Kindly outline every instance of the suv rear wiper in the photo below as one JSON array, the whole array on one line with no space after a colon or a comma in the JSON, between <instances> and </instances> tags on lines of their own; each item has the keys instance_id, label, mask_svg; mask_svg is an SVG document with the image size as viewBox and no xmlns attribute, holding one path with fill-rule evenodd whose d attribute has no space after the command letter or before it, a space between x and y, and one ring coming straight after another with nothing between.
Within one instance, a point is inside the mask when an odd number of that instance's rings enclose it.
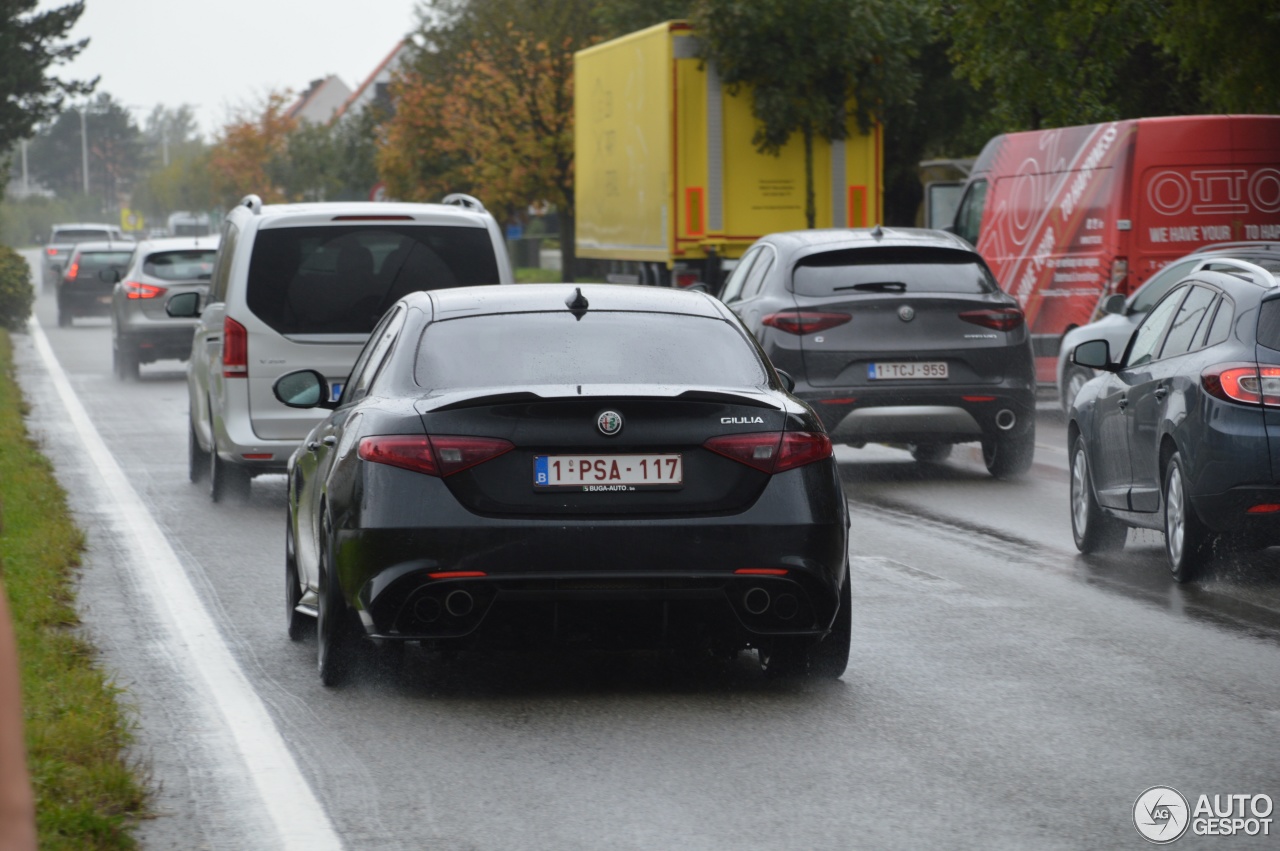
<instances>
[{"instance_id":1,"label":"suv rear wiper","mask_svg":"<svg viewBox=\"0 0 1280 851\"><path fill-rule=\"evenodd\" d=\"M860 291L883 292L906 292L907 286L904 282L894 281L885 281L883 282L870 282L832 288L834 292L853 290Z\"/></svg>"}]
</instances>

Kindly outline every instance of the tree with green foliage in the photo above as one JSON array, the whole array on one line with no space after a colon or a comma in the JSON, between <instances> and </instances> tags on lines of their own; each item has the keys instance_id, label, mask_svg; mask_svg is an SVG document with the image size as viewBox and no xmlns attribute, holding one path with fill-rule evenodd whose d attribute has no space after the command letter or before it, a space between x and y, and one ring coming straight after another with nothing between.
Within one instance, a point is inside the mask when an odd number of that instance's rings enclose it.
<instances>
[{"instance_id":1,"label":"tree with green foliage","mask_svg":"<svg viewBox=\"0 0 1280 851\"><path fill-rule=\"evenodd\" d=\"M803 137L806 178L806 221L813 228L816 216L813 175L813 142L819 137L834 141L846 138L849 115L854 114L863 129L893 105L910 103L919 77L910 63L927 34L922 6L908 0L695 0L692 18L703 43L704 58L713 62L722 80L732 88L748 86L759 127L753 140L759 151L776 154L795 132Z\"/></svg>"},{"instance_id":2,"label":"tree with green foliage","mask_svg":"<svg viewBox=\"0 0 1280 851\"><path fill-rule=\"evenodd\" d=\"M102 93L84 107L64 110L53 123L35 138L29 148L28 161L32 176L39 182L64 197L84 192L83 145L87 144L89 172L89 194L102 200L104 208L114 206L121 194L131 191L134 180L143 164L143 149L141 133L129 110L107 93Z\"/></svg>"},{"instance_id":3,"label":"tree with green foliage","mask_svg":"<svg viewBox=\"0 0 1280 851\"><path fill-rule=\"evenodd\" d=\"M1005 131L1065 126L1147 115L1194 113L1202 109L1196 84L1178 85L1179 73L1171 58L1155 46L1161 6L1146 0L1112 0L1101 5L1093 0L954 0L933 6L933 22L938 32L949 40L949 56L959 76L991 94L994 116ZM1216 49L1224 53L1229 49L1221 43Z\"/></svg>"},{"instance_id":4,"label":"tree with green foliage","mask_svg":"<svg viewBox=\"0 0 1280 851\"><path fill-rule=\"evenodd\" d=\"M65 98L89 94L98 81L65 81L48 74L50 67L68 62L80 53L88 43L87 39L68 43L63 39L85 9L83 0L36 13L37 0L0 0L0 103L0 151L7 151L12 144L31 135L34 128L58 113L62 108Z\"/></svg>"},{"instance_id":5,"label":"tree with green foliage","mask_svg":"<svg viewBox=\"0 0 1280 851\"><path fill-rule=\"evenodd\" d=\"M1228 113L1280 113L1280 7L1273 3L1258 3L1253 0L1166 0L1157 22L1156 40L1176 62L1186 78L1199 81L1199 92L1210 111Z\"/></svg>"}]
</instances>

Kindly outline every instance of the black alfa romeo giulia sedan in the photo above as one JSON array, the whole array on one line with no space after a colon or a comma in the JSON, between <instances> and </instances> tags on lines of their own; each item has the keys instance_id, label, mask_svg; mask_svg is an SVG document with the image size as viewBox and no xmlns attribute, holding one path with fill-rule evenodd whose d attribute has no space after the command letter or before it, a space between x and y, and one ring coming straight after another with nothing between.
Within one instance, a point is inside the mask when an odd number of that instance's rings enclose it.
<instances>
[{"instance_id":1,"label":"black alfa romeo giulia sedan","mask_svg":"<svg viewBox=\"0 0 1280 851\"><path fill-rule=\"evenodd\" d=\"M300 638L309 615L317 618L319 674L328 686L343 680L361 639L389 648L411 641L433 650L582 643L603 648L695 647L726 653L756 648L766 672L840 677L847 665L851 624L847 550L848 514L829 439L814 411L789 393L790 377L775 370L733 312L705 294L604 285L463 288L414 293L393 306L370 337L336 403L321 373L301 369L280 378L275 395L290 406L334 408L290 459L285 597L290 637Z\"/></svg>"}]
</instances>

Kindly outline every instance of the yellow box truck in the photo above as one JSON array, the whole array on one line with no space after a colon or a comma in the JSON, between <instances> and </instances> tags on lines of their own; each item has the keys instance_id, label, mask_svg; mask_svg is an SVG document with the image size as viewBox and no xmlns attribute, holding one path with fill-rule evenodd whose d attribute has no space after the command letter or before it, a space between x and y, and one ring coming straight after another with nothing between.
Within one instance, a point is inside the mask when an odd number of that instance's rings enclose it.
<instances>
[{"instance_id":1,"label":"yellow box truck","mask_svg":"<svg viewBox=\"0 0 1280 851\"><path fill-rule=\"evenodd\" d=\"M699 59L697 37L688 24L679 21L660 24L578 52L575 56L575 166L576 248L578 257L623 261L625 280L688 286L699 280L714 280L720 261L737 259L760 235L806 227L803 140L797 132L777 156L759 153L752 141L757 126L746 87L732 95L710 64ZM882 133L879 125L863 134L851 116L848 138L832 143L817 137L814 147L814 180L817 227L863 227L882 221Z\"/></svg>"}]
</instances>

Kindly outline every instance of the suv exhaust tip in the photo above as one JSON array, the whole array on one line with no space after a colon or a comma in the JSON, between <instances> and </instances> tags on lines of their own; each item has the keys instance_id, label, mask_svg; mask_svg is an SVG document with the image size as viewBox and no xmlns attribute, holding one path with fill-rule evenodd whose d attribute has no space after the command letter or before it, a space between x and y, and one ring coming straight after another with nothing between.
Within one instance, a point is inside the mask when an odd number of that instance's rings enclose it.
<instances>
[{"instance_id":1,"label":"suv exhaust tip","mask_svg":"<svg viewBox=\"0 0 1280 851\"><path fill-rule=\"evenodd\" d=\"M1014 412L1009 409L1003 409L996 414L995 421L997 427L1004 431L1009 431L1017 424L1017 418Z\"/></svg>"}]
</instances>

